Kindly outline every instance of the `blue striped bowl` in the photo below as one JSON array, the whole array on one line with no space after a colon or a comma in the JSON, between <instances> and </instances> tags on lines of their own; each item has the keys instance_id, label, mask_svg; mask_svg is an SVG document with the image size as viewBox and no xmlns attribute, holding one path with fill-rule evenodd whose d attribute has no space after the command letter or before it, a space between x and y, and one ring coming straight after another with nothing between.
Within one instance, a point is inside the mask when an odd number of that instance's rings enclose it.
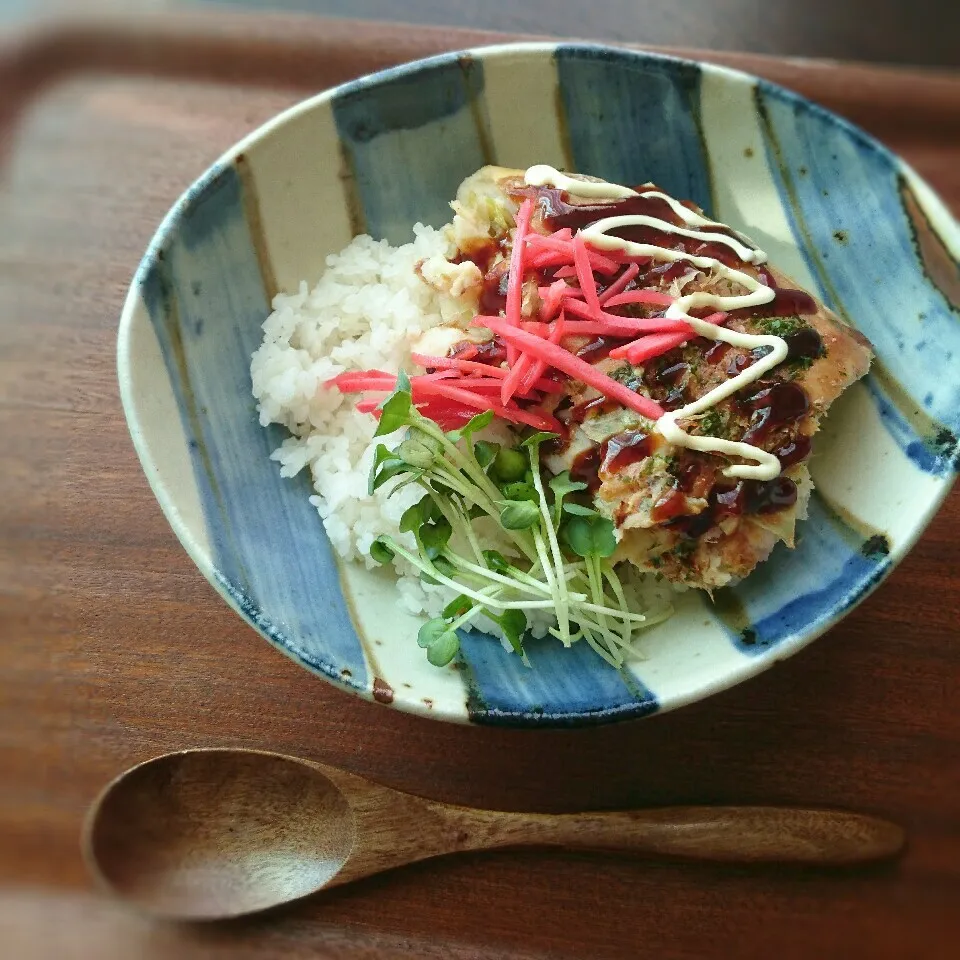
<instances>
[{"instance_id":1,"label":"blue striped bowl","mask_svg":"<svg viewBox=\"0 0 960 960\"><path fill-rule=\"evenodd\" d=\"M119 337L119 376L126 415L141 462L169 521L203 574L253 627L294 660L344 689L404 710L453 721L526 725L586 723L641 716L694 701L757 673L827 630L876 586L913 544L953 483L960 425L959 231L939 199L905 164L859 130L791 92L723 68L597 46L538 44L498 47L448 55L379 73L315 97L281 115L228 152L174 205L144 257L124 308ZM647 635L642 659L617 672L580 644L567 652L554 642L530 643L531 671L488 638L465 634L460 661L443 671L430 667L415 642L416 621L398 612L389 578L338 566L308 496L308 480L284 481L269 457L283 433L259 427L247 370L273 295L317 280L326 256L361 231L402 243L416 220L440 225L461 178L487 163L523 167L540 161L630 184L650 179L754 237L775 263L861 329L877 348L872 373L838 400L816 445L811 467L818 487L796 550L781 549L741 586L718 592L715 604L692 592L681 596L676 617Z\"/></svg>"}]
</instances>

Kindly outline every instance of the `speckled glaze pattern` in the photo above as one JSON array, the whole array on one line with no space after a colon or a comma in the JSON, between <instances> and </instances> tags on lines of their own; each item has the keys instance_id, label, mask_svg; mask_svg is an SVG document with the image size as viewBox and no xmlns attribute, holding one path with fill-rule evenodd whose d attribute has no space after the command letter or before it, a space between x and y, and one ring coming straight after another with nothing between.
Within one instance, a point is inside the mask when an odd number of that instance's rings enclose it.
<instances>
[{"instance_id":1,"label":"speckled glaze pattern","mask_svg":"<svg viewBox=\"0 0 960 960\"><path fill-rule=\"evenodd\" d=\"M525 44L451 54L387 71L320 95L283 114L228 152L174 205L142 261L124 308L119 337L119 381L128 422L143 467L171 525L202 572L246 621L295 661L344 688L403 710L452 721L525 725L597 723L675 708L741 681L793 653L829 628L874 588L914 543L954 481L960 425L960 231L937 197L905 164L858 129L793 93L723 68L598 46ZM449 219L449 202L462 178L490 162L519 167L543 162L625 183L653 181L754 237L778 266L866 334L878 350L874 370L837 402L817 440L811 465L817 488L794 551L782 547L742 585L717 592L714 604L693 591L678 596L676 617L647 633L640 657L616 672L580 644L567 651L554 641L530 642L531 671L485 635L464 634L461 655L448 669L430 668L415 642L416 620L398 612L390 577L337 563L309 497L308 479L283 480L270 456L283 431L261 429L250 390L249 362L274 295L317 280L326 257L360 231L404 243L417 219L437 226Z\"/></svg>"}]
</instances>

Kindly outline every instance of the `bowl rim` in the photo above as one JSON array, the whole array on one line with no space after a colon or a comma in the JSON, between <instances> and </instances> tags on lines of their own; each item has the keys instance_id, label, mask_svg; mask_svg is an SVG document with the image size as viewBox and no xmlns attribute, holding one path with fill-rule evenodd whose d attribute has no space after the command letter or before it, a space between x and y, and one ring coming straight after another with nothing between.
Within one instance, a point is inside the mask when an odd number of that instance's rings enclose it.
<instances>
[{"instance_id":1,"label":"bowl rim","mask_svg":"<svg viewBox=\"0 0 960 960\"><path fill-rule=\"evenodd\" d=\"M142 281L177 228L180 219L195 197L241 154L287 124L342 95L385 84L466 57L481 60L551 56L559 48L625 59L648 60L692 67L730 83L748 84L809 112L877 154L902 175L921 200L926 216L936 219L936 233L953 257L960 260L960 226L940 196L906 161L854 123L789 88L738 69L666 53L605 43L548 40L499 43L450 51L398 64L345 82L300 100L263 122L222 153L179 196L158 225L132 277L121 312L117 338L117 371L122 409L141 467L168 523L192 561L226 603L274 647L298 665L338 688L373 702L373 691L342 677L337 666L311 663L269 623L262 623L240 604L236 591L186 528L175 500L157 474L140 418L137 394L133 385L131 339L138 312ZM730 689L798 653L837 624L868 598L910 552L933 520L954 485L960 465L960 437L949 455L954 467L938 478L939 486L915 518L908 533L891 550L871 576L847 596L822 621L756 655L745 657L716 677L664 700L658 697L653 711L641 700L592 711L558 711L547 713L497 710L476 719L468 713L451 714L428 708L416 698L405 699L400 691L386 707L435 720L471 725L502 724L526 729L591 725L663 714Z\"/></svg>"}]
</instances>

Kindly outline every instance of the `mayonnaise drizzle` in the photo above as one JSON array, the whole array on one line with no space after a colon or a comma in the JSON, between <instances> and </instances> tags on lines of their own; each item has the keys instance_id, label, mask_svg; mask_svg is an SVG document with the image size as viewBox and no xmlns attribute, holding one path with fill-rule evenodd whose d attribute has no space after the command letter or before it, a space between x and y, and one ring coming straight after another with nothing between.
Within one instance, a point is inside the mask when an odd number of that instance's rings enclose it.
<instances>
[{"instance_id":1,"label":"mayonnaise drizzle","mask_svg":"<svg viewBox=\"0 0 960 960\"><path fill-rule=\"evenodd\" d=\"M548 165L531 166L525 173L525 183L529 185L553 187L584 198L605 199L621 199L639 195L660 200L667 204L678 217L688 226L724 226L743 240L753 244L740 233L727 225L720 223L693 211L674 198L655 189L654 184L649 184L650 189L643 189L641 193L628 187L599 180L588 181L568 176ZM756 255L752 262L763 262L767 257L762 251L754 247Z\"/></svg>"},{"instance_id":2,"label":"mayonnaise drizzle","mask_svg":"<svg viewBox=\"0 0 960 960\"><path fill-rule=\"evenodd\" d=\"M714 232L704 232L680 227L658 218L642 215L628 215L605 218L590 225L587 229L598 233L630 226L648 226L654 229L710 243L721 243L731 248L739 258L747 262L762 263L766 258L763 251L744 245L732 237ZM646 245L651 252L643 255L656 257L660 259L674 259L659 255L667 252L676 253L680 251L668 251L660 246ZM611 241L618 238L606 238Z\"/></svg>"},{"instance_id":3,"label":"mayonnaise drizzle","mask_svg":"<svg viewBox=\"0 0 960 960\"><path fill-rule=\"evenodd\" d=\"M705 306L727 311L766 304L774 299L775 291L750 275L726 266L714 258L694 255L652 244L643 244L609 235L608 231L629 226L648 226L660 231L727 245L745 262L762 263L767 259L762 250L744 245L728 236L686 229L657 218L639 215L628 215L601 219L582 230L581 234L599 249L621 250L630 255L665 261L686 260L699 269L713 271L715 276L728 279L747 290L746 294L723 296L700 291L680 297L667 309L666 317L685 320L699 336L749 350L768 345L771 351L735 377L725 382L690 404L660 417L656 426L663 437L674 445L698 451L741 457L754 463L731 465L723 470L724 476L767 481L776 478L781 472L780 462L775 456L751 444L711 437L689 435L676 422L704 413L714 405L761 377L786 358L788 348L785 340L777 336L745 334L691 317L688 310ZM579 197L599 199L619 199L641 195L664 200L688 227L721 225L690 210L671 197L654 189L639 192L617 184L573 178L547 165L535 165L525 172L525 184L536 186L550 186Z\"/></svg>"},{"instance_id":4,"label":"mayonnaise drizzle","mask_svg":"<svg viewBox=\"0 0 960 960\"><path fill-rule=\"evenodd\" d=\"M580 197L606 199L619 199L637 195L636 191L627 187L600 180L587 180L571 177L546 164L530 166L526 171L524 179L527 185L536 186L550 186Z\"/></svg>"}]
</instances>

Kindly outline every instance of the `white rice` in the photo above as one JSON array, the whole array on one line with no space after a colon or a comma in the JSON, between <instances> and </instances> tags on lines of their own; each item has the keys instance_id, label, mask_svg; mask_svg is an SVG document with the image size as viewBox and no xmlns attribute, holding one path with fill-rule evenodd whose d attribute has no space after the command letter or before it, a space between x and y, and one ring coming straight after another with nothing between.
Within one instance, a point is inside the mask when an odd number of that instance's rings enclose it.
<instances>
[{"instance_id":1,"label":"white rice","mask_svg":"<svg viewBox=\"0 0 960 960\"><path fill-rule=\"evenodd\" d=\"M309 466L316 494L310 500L316 506L331 544L343 559L377 566L369 556L370 545L378 536L388 535L416 550L411 533L400 534L398 524L403 511L422 496L422 489L411 484L391 497L389 483L371 495L367 494L369 472L377 442L395 447L401 434L374 439L375 418L355 411L356 398L322 386L325 381L347 370L379 369L392 372L411 367L410 349L423 332L442 323L468 324L475 306L461 295L463 276L473 266L449 263L456 249L447 232L416 224L413 242L396 248L366 236L357 237L344 250L327 258L327 270L312 291L304 281L296 295L278 295L263 327L264 338L251 363L252 384L262 426L278 422L292 433L271 456L280 464L281 476L290 477ZM448 588L423 585L413 569L402 564L398 585L401 606L413 615L437 616L454 594ZM528 614L531 631L541 637L555 621L549 611ZM474 624L480 629L497 633L493 623L480 617ZM508 545L492 541L489 545L509 554ZM430 286L416 274L416 267L432 281Z\"/></svg>"}]
</instances>

